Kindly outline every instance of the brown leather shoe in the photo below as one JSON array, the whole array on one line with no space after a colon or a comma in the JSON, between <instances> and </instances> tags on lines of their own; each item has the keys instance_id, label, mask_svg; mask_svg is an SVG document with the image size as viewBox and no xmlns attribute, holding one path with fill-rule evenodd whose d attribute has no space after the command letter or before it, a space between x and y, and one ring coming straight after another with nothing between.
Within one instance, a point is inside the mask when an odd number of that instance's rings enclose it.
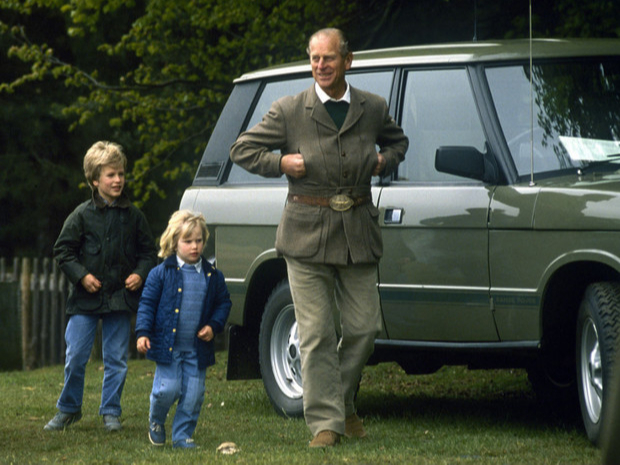
<instances>
[{"instance_id":1,"label":"brown leather shoe","mask_svg":"<svg viewBox=\"0 0 620 465\"><path fill-rule=\"evenodd\" d=\"M367 436L367 434L363 426L363 422L355 413L346 417L345 422L345 433L344 433L347 438L363 438Z\"/></svg>"},{"instance_id":2,"label":"brown leather shoe","mask_svg":"<svg viewBox=\"0 0 620 465\"><path fill-rule=\"evenodd\" d=\"M321 448L332 447L336 445L340 442L340 435L333 431L325 430L318 433L309 444L309 447L314 448Z\"/></svg>"}]
</instances>

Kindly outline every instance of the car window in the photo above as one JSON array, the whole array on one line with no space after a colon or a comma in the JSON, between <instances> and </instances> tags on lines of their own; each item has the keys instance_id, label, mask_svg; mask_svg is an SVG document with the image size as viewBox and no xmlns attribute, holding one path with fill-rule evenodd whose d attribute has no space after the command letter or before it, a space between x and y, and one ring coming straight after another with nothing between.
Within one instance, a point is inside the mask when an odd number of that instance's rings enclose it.
<instances>
[{"instance_id":1,"label":"car window","mask_svg":"<svg viewBox=\"0 0 620 465\"><path fill-rule=\"evenodd\" d=\"M620 81L620 62L611 59L538 64L533 67L530 106L530 79L529 66L490 67L485 72L506 141L519 175L529 175L532 165L535 173L539 173L570 168L581 168L593 162L613 161L620 152L620 101L619 97Z\"/></svg>"},{"instance_id":2,"label":"car window","mask_svg":"<svg viewBox=\"0 0 620 465\"><path fill-rule=\"evenodd\" d=\"M248 123L247 128L251 128L261 121L262 117L268 112L273 102L284 95L294 95L310 87L314 81L312 77L304 77L290 80L269 82L265 85ZM377 94L389 101L394 71L387 70L379 72L360 72L347 74L347 80L351 86ZM234 163L228 178L228 183L234 184L259 183L285 183L285 178L266 178L249 173Z\"/></svg>"},{"instance_id":3,"label":"car window","mask_svg":"<svg viewBox=\"0 0 620 465\"><path fill-rule=\"evenodd\" d=\"M247 128L250 128L259 123L264 115L268 112L273 102L279 98L288 95L294 95L304 90L310 86L313 81L312 77L305 77L291 80L269 82L264 86L260 97L248 122ZM284 182L282 178L265 178L248 172L236 164L233 164L228 179L228 183L235 184L240 184L259 183L263 184L270 183L280 183Z\"/></svg>"},{"instance_id":4,"label":"car window","mask_svg":"<svg viewBox=\"0 0 620 465\"><path fill-rule=\"evenodd\" d=\"M464 181L464 178L440 172L435 169L435 152L441 146L465 146L474 147L483 153L485 146L485 137L475 103L466 69L446 69L442 70L416 70L407 73L402 113L402 127L409 138L410 144L405 160L399 167L397 181L427 183Z\"/></svg>"}]
</instances>

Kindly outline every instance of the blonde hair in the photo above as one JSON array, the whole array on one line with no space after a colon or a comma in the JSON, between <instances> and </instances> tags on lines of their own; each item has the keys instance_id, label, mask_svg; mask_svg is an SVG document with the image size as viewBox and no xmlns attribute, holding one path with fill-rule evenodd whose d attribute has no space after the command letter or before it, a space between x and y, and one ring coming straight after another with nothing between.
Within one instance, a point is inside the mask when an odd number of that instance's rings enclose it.
<instances>
[{"instance_id":1,"label":"blonde hair","mask_svg":"<svg viewBox=\"0 0 620 465\"><path fill-rule=\"evenodd\" d=\"M189 237L198 226L201 230L204 247L209 237L209 233L204 216L200 213L195 213L189 210L179 210L172 214L167 226L160 239L160 249L158 256L162 258L166 258L176 253L176 249L179 239Z\"/></svg>"},{"instance_id":2,"label":"blonde hair","mask_svg":"<svg viewBox=\"0 0 620 465\"><path fill-rule=\"evenodd\" d=\"M93 182L99 179L102 167L107 165L118 166L122 166L125 170L128 162L121 145L112 142L104 141L99 141L92 145L87 152L84 158L83 168L86 179L93 192L95 189Z\"/></svg>"}]
</instances>

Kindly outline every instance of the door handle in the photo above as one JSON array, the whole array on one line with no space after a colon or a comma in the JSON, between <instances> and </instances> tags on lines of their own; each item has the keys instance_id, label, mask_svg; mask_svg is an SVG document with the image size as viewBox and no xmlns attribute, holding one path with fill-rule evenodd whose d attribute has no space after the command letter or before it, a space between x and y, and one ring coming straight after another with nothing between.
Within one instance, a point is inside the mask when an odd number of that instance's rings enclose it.
<instances>
[{"instance_id":1,"label":"door handle","mask_svg":"<svg viewBox=\"0 0 620 465\"><path fill-rule=\"evenodd\" d=\"M384 216L384 224L388 225L391 224L402 224L402 220L403 210L402 208L386 208Z\"/></svg>"}]
</instances>

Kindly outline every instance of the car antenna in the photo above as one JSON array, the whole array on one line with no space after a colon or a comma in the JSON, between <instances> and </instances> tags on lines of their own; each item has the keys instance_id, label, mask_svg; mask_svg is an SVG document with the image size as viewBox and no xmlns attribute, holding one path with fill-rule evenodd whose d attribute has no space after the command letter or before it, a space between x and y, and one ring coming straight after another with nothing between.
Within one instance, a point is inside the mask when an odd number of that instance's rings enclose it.
<instances>
[{"instance_id":1,"label":"car antenna","mask_svg":"<svg viewBox=\"0 0 620 465\"><path fill-rule=\"evenodd\" d=\"M532 0L529 0L529 59L530 101L530 171L530 186L535 186L534 177L534 145L533 136L534 128L533 130L534 123L533 100L533 69L532 46L533 41L532 38Z\"/></svg>"},{"instance_id":2,"label":"car antenna","mask_svg":"<svg viewBox=\"0 0 620 465\"><path fill-rule=\"evenodd\" d=\"M473 42L477 42L477 0L474 0L474 29Z\"/></svg>"}]
</instances>

